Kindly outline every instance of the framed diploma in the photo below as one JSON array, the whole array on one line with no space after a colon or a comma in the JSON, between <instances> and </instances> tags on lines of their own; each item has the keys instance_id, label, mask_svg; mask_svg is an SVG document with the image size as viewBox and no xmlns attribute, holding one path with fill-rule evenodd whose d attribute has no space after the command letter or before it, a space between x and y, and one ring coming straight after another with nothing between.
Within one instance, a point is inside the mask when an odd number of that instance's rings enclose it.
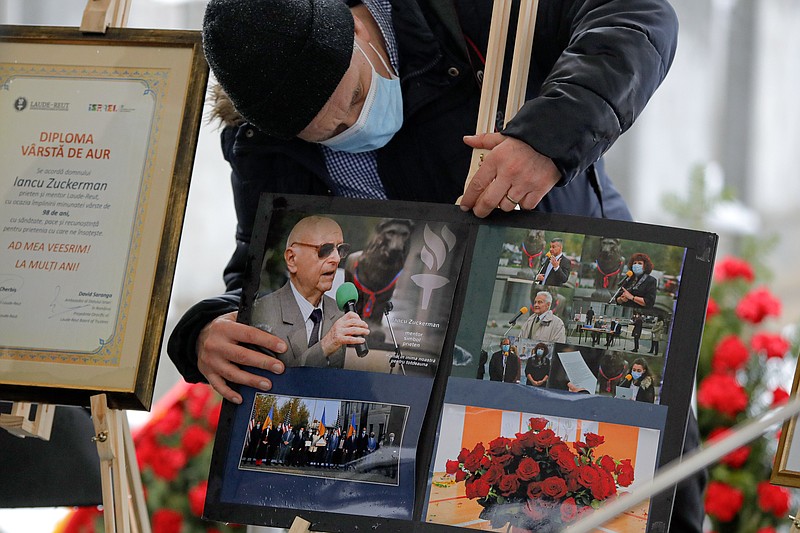
<instances>
[{"instance_id":1,"label":"framed diploma","mask_svg":"<svg viewBox=\"0 0 800 533\"><path fill-rule=\"evenodd\" d=\"M104 35L84 35L74 28L0 26L0 137L0 246L0 399L87 406L91 395L105 392L115 408L146 409L150 406L208 75L199 32L111 29Z\"/></svg>"},{"instance_id":2,"label":"framed diploma","mask_svg":"<svg viewBox=\"0 0 800 533\"><path fill-rule=\"evenodd\" d=\"M771 483L789 487L800 488L800 438L797 438L797 417L794 417L783 423L781 434L775 456L773 468L770 479ZM797 395L800 382L800 364L795 369L794 378L791 393L791 398Z\"/></svg>"}]
</instances>

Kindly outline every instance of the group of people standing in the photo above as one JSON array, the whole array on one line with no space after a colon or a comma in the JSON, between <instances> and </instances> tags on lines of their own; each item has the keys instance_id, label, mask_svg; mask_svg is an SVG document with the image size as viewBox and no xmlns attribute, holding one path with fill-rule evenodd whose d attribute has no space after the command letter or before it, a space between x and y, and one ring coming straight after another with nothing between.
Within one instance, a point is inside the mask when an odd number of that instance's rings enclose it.
<instances>
[{"instance_id":1,"label":"group of people standing","mask_svg":"<svg viewBox=\"0 0 800 533\"><path fill-rule=\"evenodd\" d=\"M276 465L298 467L335 468L347 468L350 463L376 451L380 445L373 431L367 434L366 427L359 432L350 430L348 435L343 435L340 427L323 430L317 429L310 431L304 427L294 428L289 424L284 424L274 427L270 424L262 429L261 423L257 423L250 431L249 440L242 458L242 463L258 466ZM387 438L389 442L394 443L394 434L389 434Z\"/></svg>"}]
</instances>

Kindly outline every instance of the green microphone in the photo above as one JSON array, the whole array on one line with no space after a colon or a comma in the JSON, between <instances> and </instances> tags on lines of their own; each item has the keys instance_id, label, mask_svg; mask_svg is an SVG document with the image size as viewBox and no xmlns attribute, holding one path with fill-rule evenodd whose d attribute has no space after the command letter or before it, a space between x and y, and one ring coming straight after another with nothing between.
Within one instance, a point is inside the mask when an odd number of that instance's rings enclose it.
<instances>
[{"instance_id":1,"label":"green microphone","mask_svg":"<svg viewBox=\"0 0 800 533\"><path fill-rule=\"evenodd\" d=\"M358 300L358 292L356 286L351 282L345 282L336 290L336 300L338 308L345 312L356 312L356 308L355 305ZM358 357L365 357L369 351L366 341L360 344L351 345L355 350Z\"/></svg>"}]
</instances>

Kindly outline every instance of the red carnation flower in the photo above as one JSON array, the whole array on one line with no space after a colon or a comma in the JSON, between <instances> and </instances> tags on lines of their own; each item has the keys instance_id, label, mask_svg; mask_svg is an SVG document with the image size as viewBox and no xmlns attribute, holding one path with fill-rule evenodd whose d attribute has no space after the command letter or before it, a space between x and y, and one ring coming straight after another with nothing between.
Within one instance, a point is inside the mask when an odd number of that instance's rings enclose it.
<instances>
[{"instance_id":1,"label":"red carnation flower","mask_svg":"<svg viewBox=\"0 0 800 533\"><path fill-rule=\"evenodd\" d=\"M713 298L709 297L707 306L706 315L706 321L719 314L720 310L719 306Z\"/></svg>"},{"instance_id":2,"label":"red carnation flower","mask_svg":"<svg viewBox=\"0 0 800 533\"><path fill-rule=\"evenodd\" d=\"M754 324L758 324L764 320L767 316L779 316L781 312L781 302L771 294L769 290L765 288L760 288L752 291L745 295L739 302L735 310L737 316L741 319Z\"/></svg>"},{"instance_id":3,"label":"red carnation flower","mask_svg":"<svg viewBox=\"0 0 800 533\"><path fill-rule=\"evenodd\" d=\"M447 460L446 463L446 473L451 475L456 473L459 469L461 463L457 460Z\"/></svg>"},{"instance_id":4,"label":"red carnation flower","mask_svg":"<svg viewBox=\"0 0 800 533\"><path fill-rule=\"evenodd\" d=\"M222 403L220 402L210 408L206 415L206 420L209 427L212 431L216 431L218 424Z\"/></svg>"},{"instance_id":5,"label":"red carnation flower","mask_svg":"<svg viewBox=\"0 0 800 533\"><path fill-rule=\"evenodd\" d=\"M746 462L749 457L751 449L747 446L742 446L722 458L721 462L731 468L741 468ZM726 437L730 432L730 430L725 428L716 428L710 432L707 440L710 443Z\"/></svg>"},{"instance_id":6,"label":"red carnation flower","mask_svg":"<svg viewBox=\"0 0 800 533\"><path fill-rule=\"evenodd\" d=\"M566 482L561 478L554 475L543 480L541 484L543 494L554 499L558 499L564 496L567 491Z\"/></svg>"},{"instance_id":7,"label":"red carnation flower","mask_svg":"<svg viewBox=\"0 0 800 533\"><path fill-rule=\"evenodd\" d=\"M499 481L498 485L498 489L502 496L509 496L516 492L519 488L519 477L515 474L508 474L502 476Z\"/></svg>"},{"instance_id":8,"label":"red carnation flower","mask_svg":"<svg viewBox=\"0 0 800 533\"><path fill-rule=\"evenodd\" d=\"M593 433L587 433L583 436L585 436L585 441L588 447L594 448L604 443L604 437Z\"/></svg>"},{"instance_id":9,"label":"red carnation flower","mask_svg":"<svg viewBox=\"0 0 800 533\"><path fill-rule=\"evenodd\" d=\"M714 271L714 280L721 282L741 278L752 283L755 277L754 272L750 264L743 260L735 257L727 256L719 261L716 265Z\"/></svg>"},{"instance_id":10,"label":"red carnation flower","mask_svg":"<svg viewBox=\"0 0 800 533\"><path fill-rule=\"evenodd\" d=\"M765 512L770 513L779 518L784 518L789 510L790 500L789 492L786 488L770 484L767 480L758 483L757 489L758 505Z\"/></svg>"},{"instance_id":11,"label":"red carnation flower","mask_svg":"<svg viewBox=\"0 0 800 533\"><path fill-rule=\"evenodd\" d=\"M526 457L521 460L517 468L516 473L520 480L525 481L529 481L539 475L540 469L538 462L532 458Z\"/></svg>"},{"instance_id":12,"label":"red carnation flower","mask_svg":"<svg viewBox=\"0 0 800 533\"><path fill-rule=\"evenodd\" d=\"M154 422L153 426L154 432L158 434L169 435L173 434L182 426L184 417L179 404L175 404L170 408L159 419Z\"/></svg>"},{"instance_id":13,"label":"red carnation flower","mask_svg":"<svg viewBox=\"0 0 800 533\"><path fill-rule=\"evenodd\" d=\"M188 456L192 457L201 452L212 439L212 435L207 431L201 427L196 425L192 425L186 429L181 439L181 443L182 447Z\"/></svg>"},{"instance_id":14,"label":"red carnation flower","mask_svg":"<svg viewBox=\"0 0 800 533\"><path fill-rule=\"evenodd\" d=\"M561 518L562 522L566 523L574 521L577 516L577 508L576 503L574 498L571 497L564 500L561 505L560 510Z\"/></svg>"},{"instance_id":15,"label":"red carnation flower","mask_svg":"<svg viewBox=\"0 0 800 533\"><path fill-rule=\"evenodd\" d=\"M718 481L711 481L707 487L705 499L705 509L707 514L716 518L722 522L729 522L737 515L744 501L744 495L742 491L725 483Z\"/></svg>"},{"instance_id":16,"label":"red carnation flower","mask_svg":"<svg viewBox=\"0 0 800 533\"><path fill-rule=\"evenodd\" d=\"M180 533L183 523L183 517L181 513L172 509L163 508L157 510L153 513L151 518L152 522L152 529L153 533Z\"/></svg>"},{"instance_id":17,"label":"red carnation flower","mask_svg":"<svg viewBox=\"0 0 800 533\"><path fill-rule=\"evenodd\" d=\"M532 431L540 431L546 428L548 421L547 419L543 418L534 417L534 418L529 419L529 426Z\"/></svg>"},{"instance_id":18,"label":"red carnation flower","mask_svg":"<svg viewBox=\"0 0 800 533\"><path fill-rule=\"evenodd\" d=\"M712 367L715 372L735 371L741 369L747 361L750 355L747 348L740 338L736 335L731 334L722 338L715 348L712 357Z\"/></svg>"},{"instance_id":19,"label":"red carnation flower","mask_svg":"<svg viewBox=\"0 0 800 533\"><path fill-rule=\"evenodd\" d=\"M771 406L776 407L784 404L788 401L789 397L789 393L782 388L778 387L771 392L773 397Z\"/></svg>"},{"instance_id":20,"label":"red carnation flower","mask_svg":"<svg viewBox=\"0 0 800 533\"><path fill-rule=\"evenodd\" d=\"M159 449L153 458L151 466L154 473L167 481L173 481L186 464L187 460L186 454L181 448L168 448L164 447Z\"/></svg>"},{"instance_id":21,"label":"red carnation flower","mask_svg":"<svg viewBox=\"0 0 800 533\"><path fill-rule=\"evenodd\" d=\"M734 417L745 409L748 403L748 397L745 391L732 375L725 374L711 374L701 381L698 390L697 396L699 405L705 408L718 411L730 417Z\"/></svg>"},{"instance_id":22,"label":"red carnation flower","mask_svg":"<svg viewBox=\"0 0 800 533\"><path fill-rule=\"evenodd\" d=\"M193 514L202 518L207 491L207 481L203 480L189 490L188 497L190 509Z\"/></svg>"},{"instance_id":23,"label":"red carnation flower","mask_svg":"<svg viewBox=\"0 0 800 533\"><path fill-rule=\"evenodd\" d=\"M212 390L210 386L206 384L194 384L186 391L186 404L187 410L191 417L195 419L201 419L208 404L209 399L212 397Z\"/></svg>"},{"instance_id":24,"label":"red carnation flower","mask_svg":"<svg viewBox=\"0 0 800 533\"><path fill-rule=\"evenodd\" d=\"M762 333L756 333L751 339L750 343L753 350L757 352L761 352L765 353L767 358L783 358L790 348L790 343L778 334Z\"/></svg>"},{"instance_id":25,"label":"red carnation flower","mask_svg":"<svg viewBox=\"0 0 800 533\"><path fill-rule=\"evenodd\" d=\"M460 482L465 480L467 476L467 473L463 470L457 470L455 474L455 480L456 482Z\"/></svg>"}]
</instances>

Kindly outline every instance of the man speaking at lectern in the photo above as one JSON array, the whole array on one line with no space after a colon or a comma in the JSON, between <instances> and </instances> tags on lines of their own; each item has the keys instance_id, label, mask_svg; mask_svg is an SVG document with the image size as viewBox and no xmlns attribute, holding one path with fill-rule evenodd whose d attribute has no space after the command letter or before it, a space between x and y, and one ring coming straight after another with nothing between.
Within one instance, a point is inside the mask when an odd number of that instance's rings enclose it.
<instances>
[{"instance_id":1,"label":"man speaking at lectern","mask_svg":"<svg viewBox=\"0 0 800 533\"><path fill-rule=\"evenodd\" d=\"M277 354L277 358L287 366L306 366L343 368L346 345L362 344L369 333L368 325L354 312L345 313L339 310L336 301L324 294L331 288L340 261L346 257L350 247L344 242L340 226L330 218L318 216L310 216L300 220L292 229L287 239L284 254L289 280L285 285L276 291L257 298L253 305L251 320L254 326L269 332L285 341L288 347L285 352Z\"/></svg>"}]
</instances>

